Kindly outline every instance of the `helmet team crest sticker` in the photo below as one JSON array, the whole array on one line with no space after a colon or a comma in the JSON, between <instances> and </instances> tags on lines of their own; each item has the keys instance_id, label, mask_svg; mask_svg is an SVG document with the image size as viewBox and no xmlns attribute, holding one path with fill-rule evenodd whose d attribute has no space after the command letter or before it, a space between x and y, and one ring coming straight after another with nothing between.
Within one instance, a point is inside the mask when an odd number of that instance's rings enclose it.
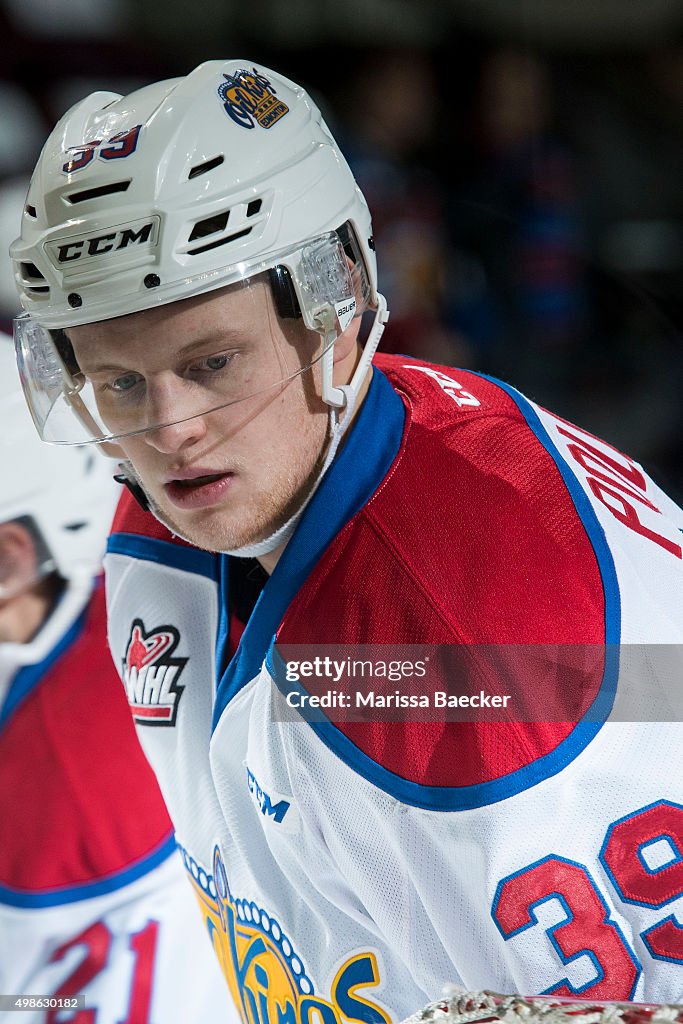
<instances>
[{"instance_id":1,"label":"helmet team crest sticker","mask_svg":"<svg viewBox=\"0 0 683 1024\"><path fill-rule=\"evenodd\" d=\"M173 626L165 625L146 633L142 620L134 619L122 664L122 677L135 723L146 725L175 726L179 700L185 688L177 684L188 658L172 657L180 639L179 631Z\"/></svg>"},{"instance_id":2,"label":"helmet team crest sticker","mask_svg":"<svg viewBox=\"0 0 683 1024\"><path fill-rule=\"evenodd\" d=\"M282 100L278 99L269 80L254 67L252 71L240 70L233 75L224 75L226 81L219 86L218 94L228 115L241 127L252 129L257 124L264 129L268 129L289 112L289 107Z\"/></svg>"}]
</instances>

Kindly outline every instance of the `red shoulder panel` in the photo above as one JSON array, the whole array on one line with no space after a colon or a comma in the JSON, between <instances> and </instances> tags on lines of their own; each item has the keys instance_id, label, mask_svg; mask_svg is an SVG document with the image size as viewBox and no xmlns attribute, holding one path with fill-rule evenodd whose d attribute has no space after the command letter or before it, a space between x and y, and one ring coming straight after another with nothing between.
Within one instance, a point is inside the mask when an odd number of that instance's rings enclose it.
<instances>
[{"instance_id":1,"label":"red shoulder panel","mask_svg":"<svg viewBox=\"0 0 683 1024\"><path fill-rule=\"evenodd\" d=\"M175 535L151 513L143 510L133 496L128 490L124 490L119 501L112 525L111 533L126 533L139 535L170 542L185 547L191 547L188 543Z\"/></svg>"},{"instance_id":2,"label":"red shoulder panel","mask_svg":"<svg viewBox=\"0 0 683 1024\"><path fill-rule=\"evenodd\" d=\"M0 749L0 820L12 823L0 845L0 884L34 893L98 881L126 869L155 850L171 834L171 825L155 778L137 740L127 701L106 643L104 592L99 584L91 603L83 632L12 714L4 727Z\"/></svg>"},{"instance_id":3,"label":"red shoulder panel","mask_svg":"<svg viewBox=\"0 0 683 1024\"><path fill-rule=\"evenodd\" d=\"M412 368L423 365L405 358L383 356L377 361L404 399L407 415L402 445L392 468L372 498L334 540L289 609L278 633L278 643L603 645L605 636L605 609L602 577L593 547L554 460L536 438L514 401L496 384L464 371L438 367L480 404L458 404L433 377ZM372 760L407 780L433 786L466 786L499 778L551 752L572 730L571 722L527 723L380 722L335 723ZM596 693L602 678L602 655L588 659L579 676L586 707ZM552 676L541 673L527 684L535 688L554 685Z\"/></svg>"}]
</instances>

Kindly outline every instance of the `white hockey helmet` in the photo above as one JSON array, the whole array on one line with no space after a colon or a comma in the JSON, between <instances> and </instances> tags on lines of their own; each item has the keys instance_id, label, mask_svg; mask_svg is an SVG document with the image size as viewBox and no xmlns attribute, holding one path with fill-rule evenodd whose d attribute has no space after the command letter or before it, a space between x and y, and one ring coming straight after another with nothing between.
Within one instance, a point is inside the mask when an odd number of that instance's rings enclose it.
<instances>
[{"instance_id":1,"label":"white hockey helmet","mask_svg":"<svg viewBox=\"0 0 683 1024\"><path fill-rule=\"evenodd\" d=\"M18 374L11 339L0 334L0 457L3 467L3 484L0 490L0 523L21 519L29 519L44 548L39 577L55 571L66 579L95 575L99 571L107 534L121 488L111 477L116 465L90 446L52 447L40 442L26 406Z\"/></svg>"},{"instance_id":2,"label":"white hockey helmet","mask_svg":"<svg viewBox=\"0 0 683 1024\"><path fill-rule=\"evenodd\" d=\"M368 207L318 108L301 87L276 73L241 60L205 62L186 77L149 85L124 98L114 93L95 93L73 107L60 121L45 144L31 182L22 217L21 235L11 247L15 278L26 315L18 320L15 334L21 370L33 416L43 439L70 443L123 437L98 420L96 405L66 357L52 346L49 332L118 317L249 280L267 271L279 316L301 317L306 328L320 333L323 362L323 397L332 407L346 404L344 391L331 386L332 344L354 316L369 308L377 311L360 378L365 374L387 317L385 301L377 293L376 263ZM74 413L79 428L69 437L64 416L52 414L64 402Z\"/></svg>"}]
</instances>

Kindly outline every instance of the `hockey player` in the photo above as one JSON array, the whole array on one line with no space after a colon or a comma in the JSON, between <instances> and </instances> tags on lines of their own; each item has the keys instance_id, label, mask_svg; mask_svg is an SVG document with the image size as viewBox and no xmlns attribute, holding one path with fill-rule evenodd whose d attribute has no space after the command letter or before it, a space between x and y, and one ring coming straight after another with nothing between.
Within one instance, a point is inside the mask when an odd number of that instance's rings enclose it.
<instances>
[{"instance_id":1,"label":"hockey player","mask_svg":"<svg viewBox=\"0 0 683 1024\"><path fill-rule=\"evenodd\" d=\"M11 339L0 338L0 446L3 468L0 508L0 921L0 1018L9 1020L20 1007L22 1020L43 1024L97 1020L98 1024L178 1024L229 1021L234 1017L227 989L213 957L177 852L170 822L153 774L139 746L122 689L107 647L103 581L97 574L118 491L106 460L92 447L49 448L38 440L21 392Z\"/></svg>"},{"instance_id":2,"label":"hockey player","mask_svg":"<svg viewBox=\"0 0 683 1024\"><path fill-rule=\"evenodd\" d=\"M16 325L16 343L28 400L44 440L98 442L119 453L133 492L119 510L107 558L110 640L144 748L154 765L223 968L246 1021L295 1024L396 1021L436 996L445 982L501 991L579 993L587 998L675 1001L683 996L683 736L678 723L615 720L620 694L644 688L652 705L666 680L656 650L675 651L682 638L680 600L683 514L632 460L536 406L504 383L402 357L374 356L387 309L379 293L369 212L316 106L294 82L244 61L206 62L186 78L154 84L126 98L96 93L65 114L41 153L12 255L25 314ZM347 715L359 645L371 665L411 673L411 695L434 703L428 714ZM500 683L511 687L518 713L451 719L435 694L483 708ZM629 672L629 644L654 653L644 671ZM319 702L316 715L281 714L278 691L289 705ZM335 660L326 645L336 645L340 685L321 689ZM405 651L432 644L437 668ZM448 653L460 655L449 679Z\"/></svg>"}]
</instances>

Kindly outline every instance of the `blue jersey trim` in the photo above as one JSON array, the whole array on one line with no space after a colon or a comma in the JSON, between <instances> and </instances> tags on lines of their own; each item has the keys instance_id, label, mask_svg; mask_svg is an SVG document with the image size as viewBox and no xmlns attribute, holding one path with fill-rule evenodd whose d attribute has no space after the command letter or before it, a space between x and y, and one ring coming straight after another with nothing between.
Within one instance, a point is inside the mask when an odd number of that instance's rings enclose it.
<instances>
[{"instance_id":1,"label":"blue jersey trim","mask_svg":"<svg viewBox=\"0 0 683 1024\"><path fill-rule=\"evenodd\" d=\"M159 564L204 576L216 582L218 578L217 556L212 553L192 547L180 546L167 541L129 533L114 533L109 538L107 544L107 553L126 555L137 559L151 561Z\"/></svg>"},{"instance_id":2,"label":"blue jersey trim","mask_svg":"<svg viewBox=\"0 0 683 1024\"><path fill-rule=\"evenodd\" d=\"M54 889L44 892L28 892L24 890L18 890L0 885L0 903L14 907L32 909L59 906L109 894L129 885L155 869L171 856L176 850L175 836L172 832L156 849L129 867L100 880L69 887Z\"/></svg>"},{"instance_id":3,"label":"blue jersey trim","mask_svg":"<svg viewBox=\"0 0 683 1024\"><path fill-rule=\"evenodd\" d=\"M511 387L485 375L478 374L506 392L519 408L536 437L555 462L583 524L596 556L603 582L605 598L605 667L599 691L583 719L554 750L504 777L473 785L460 787L427 786L407 780L384 768L363 752L324 716L312 718L307 711L307 723L326 746L358 774L404 804L436 811L446 811L474 809L509 798L557 774L575 759L597 735L609 714L615 698L619 663L619 640L621 620L620 598L615 566L604 532L588 499L578 482L553 446L537 414L529 402ZM272 643L266 661L267 669L282 692L292 691L292 684L284 681L285 667L281 657Z\"/></svg>"},{"instance_id":4,"label":"blue jersey trim","mask_svg":"<svg viewBox=\"0 0 683 1024\"><path fill-rule=\"evenodd\" d=\"M43 678L57 660L71 647L81 634L85 626L89 608L89 601L80 614L42 661L20 668L13 679L0 712L0 729L4 728L9 718L18 706L40 683Z\"/></svg>"},{"instance_id":5,"label":"blue jersey trim","mask_svg":"<svg viewBox=\"0 0 683 1024\"><path fill-rule=\"evenodd\" d=\"M503 777L485 782L462 787L430 786L408 780L383 767L362 751L321 712L306 709L306 720L301 717L300 727L309 726L329 749L355 772L373 785L404 804L433 811L446 811L469 810L495 803L516 795L557 774L575 759L597 734L602 726L602 721L584 720L576 725L571 734L552 751L523 767ZM267 669L283 695L293 691L295 684L285 681L285 662L273 644L266 659ZM606 668L602 686L606 687L611 668ZM593 715L594 704L588 714Z\"/></svg>"},{"instance_id":6,"label":"blue jersey trim","mask_svg":"<svg viewBox=\"0 0 683 1024\"><path fill-rule=\"evenodd\" d=\"M213 730L230 700L252 679L258 675L274 635L287 609L326 549L347 522L368 502L388 472L398 453L403 435L405 410L401 399L382 372L374 366L372 380L365 400L343 446L319 486L270 578L267 582L251 615L237 651L218 684L214 711ZM219 631L224 644L228 638L223 611ZM228 594L224 592L221 603L225 606ZM220 649L217 653L218 664L222 663Z\"/></svg>"},{"instance_id":7,"label":"blue jersey trim","mask_svg":"<svg viewBox=\"0 0 683 1024\"><path fill-rule=\"evenodd\" d=\"M215 654L214 689L219 686L225 665L229 660L227 656L227 650L229 645L231 624L230 619L229 585L230 579L230 558L223 558L218 560L218 617Z\"/></svg>"}]
</instances>

